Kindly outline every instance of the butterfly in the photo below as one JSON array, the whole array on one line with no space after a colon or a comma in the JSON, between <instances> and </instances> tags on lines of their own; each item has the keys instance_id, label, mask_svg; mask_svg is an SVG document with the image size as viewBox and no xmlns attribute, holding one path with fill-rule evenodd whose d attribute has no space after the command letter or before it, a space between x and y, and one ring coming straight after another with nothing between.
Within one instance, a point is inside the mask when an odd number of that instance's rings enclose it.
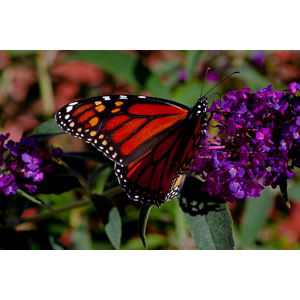
<instances>
[{"instance_id":1,"label":"butterfly","mask_svg":"<svg viewBox=\"0 0 300 300\"><path fill-rule=\"evenodd\" d=\"M206 112L208 101L204 95L198 99L195 106L191 108L173 101L159 98L137 95L106 95L83 99L67 104L56 113L56 121L63 130L73 136L90 143L115 163L115 172L120 185L127 193L129 198L147 204L155 204L159 208L163 203L176 197L180 192L186 178L191 173L191 165L200 144L201 140L205 138L207 123Z\"/></svg>"}]
</instances>

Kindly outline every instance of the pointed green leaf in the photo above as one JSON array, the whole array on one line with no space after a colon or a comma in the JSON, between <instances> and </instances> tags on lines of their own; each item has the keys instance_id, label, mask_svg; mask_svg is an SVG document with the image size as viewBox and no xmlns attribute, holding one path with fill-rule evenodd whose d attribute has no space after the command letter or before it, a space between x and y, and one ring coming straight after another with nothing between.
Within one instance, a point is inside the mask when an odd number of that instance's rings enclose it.
<instances>
[{"instance_id":1,"label":"pointed green leaf","mask_svg":"<svg viewBox=\"0 0 300 300\"><path fill-rule=\"evenodd\" d=\"M48 139L59 134L64 133L64 132L58 124L57 124L55 119L53 118L48 121L42 123L30 134L40 141Z\"/></svg>"},{"instance_id":2,"label":"pointed green leaf","mask_svg":"<svg viewBox=\"0 0 300 300\"><path fill-rule=\"evenodd\" d=\"M233 250L235 246L233 235L233 230L232 221L227 204L219 199L213 198L209 195L199 193L199 180L191 176L186 182L184 188L181 193L180 204L185 216L191 233L193 237L195 247L200 250Z\"/></svg>"},{"instance_id":3,"label":"pointed green leaf","mask_svg":"<svg viewBox=\"0 0 300 300\"><path fill-rule=\"evenodd\" d=\"M110 211L109 210L108 220L109 220L105 225L105 230L107 235L113 246L117 249L121 248L120 247L121 237L121 219L118 211L116 207L112 207Z\"/></svg>"},{"instance_id":4,"label":"pointed green leaf","mask_svg":"<svg viewBox=\"0 0 300 300\"><path fill-rule=\"evenodd\" d=\"M142 204L140 212L138 226L139 230L139 234L141 238L143 244L145 248L146 250L147 248L146 235L146 231L147 221L151 210L153 206L154 205Z\"/></svg>"}]
</instances>

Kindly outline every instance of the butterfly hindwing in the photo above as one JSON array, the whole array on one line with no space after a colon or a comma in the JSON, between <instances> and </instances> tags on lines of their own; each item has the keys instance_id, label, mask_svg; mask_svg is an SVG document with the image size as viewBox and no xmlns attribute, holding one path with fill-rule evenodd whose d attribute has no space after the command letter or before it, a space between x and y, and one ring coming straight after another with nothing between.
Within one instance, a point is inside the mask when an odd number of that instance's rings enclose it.
<instances>
[{"instance_id":1,"label":"butterfly hindwing","mask_svg":"<svg viewBox=\"0 0 300 300\"><path fill-rule=\"evenodd\" d=\"M170 129L176 128L181 126L188 112L188 107L169 100L151 97L128 95L109 95L83 99L69 104L63 107L57 112L56 117L57 122L65 131L74 136L84 140L85 142L90 143L107 156L118 164L128 165L134 162L144 155L168 135Z\"/></svg>"},{"instance_id":2,"label":"butterfly hindwing","mask_svg":"<svg viewBox=\"0 0 300 300\"><path fill-rule=\"evenodd\" d=\"M139 160L130 165L126 166L115 165L115 170L120 184L127 193L130 198L144 203L155 204L159 207L161 204L174 198L179 194L183 186L185 179L190 172L191 165L201 140L205 133L201 128L206 127L206 120L203 114L197 119L191 121L187 118L183 126L172 131L151 151L150 151Z\"/></svg>"},{"instance_id":3,"label":"butterfly hindwing","mask_svg":"<svg viewBox=\"0 0 300 300\"><path fill-rule=\"evenodd\" d=\"M146 203L154 203L159 206L166 201L169 200L167 195L174 179L174 168L176 164L176 156L180 148L183 137L183 128L181 127L172 131L152 150L137 161L127 166L122 166L115 163L115 170L119 180L119 182L122 187L128 194L131 199Z\"/></svg>"}]
</instances>

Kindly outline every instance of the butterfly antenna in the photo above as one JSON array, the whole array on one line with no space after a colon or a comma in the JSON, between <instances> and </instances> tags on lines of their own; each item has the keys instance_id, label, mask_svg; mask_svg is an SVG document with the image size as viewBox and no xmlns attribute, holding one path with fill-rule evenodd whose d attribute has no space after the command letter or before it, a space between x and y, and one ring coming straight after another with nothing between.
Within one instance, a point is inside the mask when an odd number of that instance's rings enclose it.
<instances>
[{"instance_id":1,"label":"butterfly antenna","mask_svg":"<svg viewBox=\"0 0 300 300\"><path fill-rule=\"evenodd\" d=\"M234 74L239 73L241 72L238 71L234 71L236 72L233 72L224 79L222 80L211 89L204 95L204 97L210 92L218 86L227 79Z\"/></svg>"},{"instance_id":2,"label":"butterfly antenna","mask_svg":"<svg viewBox=\"0 0 300 300\"><path fill-rule=\"evenodd\" d=\"M201 98L204 85L204 83L205 83L208 72L210 69L210 67L208 67L206 71L204 80L202 86L200 94L200 98Z\"/></svg>"}]
</instances>

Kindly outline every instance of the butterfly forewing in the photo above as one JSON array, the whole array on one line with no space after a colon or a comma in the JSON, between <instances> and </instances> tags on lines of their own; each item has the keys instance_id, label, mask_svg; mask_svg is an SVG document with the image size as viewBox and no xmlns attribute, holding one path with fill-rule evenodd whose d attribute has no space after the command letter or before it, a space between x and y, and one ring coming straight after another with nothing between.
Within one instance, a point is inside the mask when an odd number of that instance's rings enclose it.
<instances>
[{"instance_id":1,"label":"butterfly forewing","mask_svg":"<svg viewBox=\"0 0 300 300\"><path fill-rule=\"evenodd\" d=\"M128 165L136 161L148 152L169 134L169 130L180 127L187 115L188 108L183 105L164 99L150 97L129 95L108 95L83 99L69 104L60 109L56 115L57 122L66 132L91 144L115 162L124 165Z\"/></svg>"}]
</instances>

